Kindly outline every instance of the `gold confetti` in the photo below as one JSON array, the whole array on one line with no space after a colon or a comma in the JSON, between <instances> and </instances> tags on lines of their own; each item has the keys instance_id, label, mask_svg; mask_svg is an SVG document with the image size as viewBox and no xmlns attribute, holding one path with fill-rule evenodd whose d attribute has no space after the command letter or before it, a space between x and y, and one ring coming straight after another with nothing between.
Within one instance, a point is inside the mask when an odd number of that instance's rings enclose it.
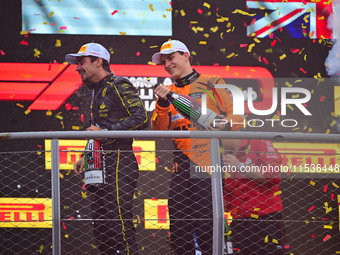
<instances>
[{"instance_id":1,"label":"gold confetti","mask_svg":"<svg viewBox=\"0 0 340 255\"><path fill-rule=\"evenodd\" d=\"M230 54L225 58L229 58L228 59L234 56L235 54L236 53L232 53Z\"/></svg>"},{"instance_id":2,"label":"gold confetti","mask_svg":"<svg viewBox=\"0 0 340 255\"><path fill-rule=\"evenodd\" d=\"M72 126L72 129L75 130L79 130L81 128L78 126Z\"/></svg>"},{"instance_id":3,"label":"gold confetti","mask_svg":"<svg viewBox=\"0 0 340 255\"><path fill-rule=\"evenodd\" d=\"M47 117L48 116L52 116L52 112L53 111L49 110L47 111L46 112Z\"/></svg>"},{"instance_id":4,"label":"gold confetti","mask_svg":"<svg viewBox=\"0 0 340 255\"><path fill-rule=\"evenodd\" d=\"M29 109L25 111L26 116L27 115L32 111Z\"/></svg>"},{"instance_id":5,"label":"gold confetti","mask_svg":"<svg viewBox=\"0 0 340 255\"><path fill-rule=\"evenodd\" d=\"M184 10L182 9L181 8L180 12L182 16L185 16L186 15Z\"/></svg>"},{"instance_id":6,"label":"gold confetti","mask_svg":"<svg viewBox=\"0 0 340 255\"><path fill-rule=\"evenodd\" d=\"M315 182L312 180L311 179L310 184L313 186L315 186Z\"/></svg>"},{"instance_id":7,"label":"gold confetti","mask_svg":"<svg viewBox=\"0 0 340 255\"><path fill-rule=\"evenodd\" d=\"M20 35L25 35L29 33L28 31L20 31Z\"/></svg>"},{"instance_id":8,"label":"gold confetti","mask_svg":"<svg viewBox=\"0 0 340 255\"><path fill-rule=\"evenodd\" d=\"M229 71L230 67L228 64L225 69L227 71Z\"/></svg>"},{"instance_id":9,"label":"gold confetti","mask_svg":"<svg viewBox=\"0 0 340 255\"><path fill-rule=\"evenodd\" d=\"M282 194L282 191L278 191L274 193L274 197L275 196Z\"/></svg>"},{"instance_id":10,"label":"gold confetti","mask_svg":"<svg viewBox=\"0 0 340 255\"><path fill-rule=\"evenodd\" d=\"M52 16L54 13L55 12L51 12L48 16L48 17L52 17Z\"/></svg>"},{"instance_id":11,"label":"gold confetti","mask_svg":"<svg viewBox=\"0 0 340 255\"><path fill-rule=\"evenodd\" d=\"M39 253L42 253L44 248L44 245L40 245Z\"/></svg>"},{"instance_id":12,"label":"gold confetti","mask_svg":"<svg viewBox=\"0 0 340 255\"><path fill-rule=\"evenodd\" d=\"M255 214L251 214L251 217L257 219L258 219L259 216Z\"/></svg>"},{"instance_id":13,"label":"gold confetti","mask_svg":"<svg viewBox=\"0 0 340 255\"><path fill-rule=\"evenodd\" d=\"M87 198L87 193L83 191L82 190L81 194L83 198Z\"/></svg>"},{"instance_id":14,"label":"gold confetti","mask_svg":"<svg viewBox=\"0 0 340 255\"><path fill-rule=\"evenodd\" d=\"M287 80L285 83L285 85L288 87L292 87L294 85L290 84Z\"/></svg>"},{"instance_id":15,"label":"gold confetti","mask_svg":"<svg viewBox=\"0 0 340 255\"><path fill-rule=\"evenodd\" d=\"M214 33L218 31L219 27L217 26L213 27L211 27L210 30Z\"/></svg>"},{"instance_id":16,"label":"gold confetti","mask_svg":"<svg viewBox=\"0 0 340 255\"><path fill-rule=\"evenodd\" d=\"M210 8L210 4L209 4L205 2L204 1L203 6L209 9Z\"/></svg>"},{"instance_id":17,"label":"gold confetti","mask_svg":"<svg viewBox=\"0 0 340 255\"><path fill-rule=\"evenodd\" d=\"M209 38L210 35L206 33L205 35L204 33L204 37Z\"/></svg>"},{"instance_id":18,"label":"gold confetti","mask_svg":"<svg viewBox=\"0 0 340 255\"><path fill-rule=\"evenodd\" d=\"M335 188L339 188L339 187L336 183L332 182L332 184Z\"/></svg>"},{"instance_id":19,"label":"gold confetti","mask_svg":"<svg viewBox=\"0 0 340 255\"><path fill-rule=\"evenodd\" d=\"M207 41L200 41L199 44L202 45L206 45L207 43Z\"/></svg>"},{"instance_id":20,"label":"gold confetti","mask_svg":"<svg viewBox=\"0 0 340 255\"><path fill-rule=\"evenodd\" d=\"M156 65L156 64L150 61L148 61L148 65Z\"/></svg>"},{"instance_id":21,"label":"gold confetti","mask_svg":"<svg viewBox=\"0 0 340 255\"><path fill-rule=\"evenodd\" d=\"M333 226L331 225L324 225L324 228L327 229L333 229Z\"/></svg>"},{"instance_id":22,"label":"gold confetti","mask_svg":"<svg viewBox=\"0 0 340 255\"><path fill-rule=\"evenodd\" d=\"M272 242L276 244L278 244L278 240L274 239L272 239Z\"/></svg>"},{"instance_id":23,"label":"gold confetti","mask_svg":"<svg viewBox=\"0 0 340 255\"><path fill-rule=\"evenodd\" d=\"M65 234L65 238L69 238L69 235L67 234Z\"/></svg>"},{"instance_id":24,"label":"gold confetti","mask_svg":"<svg viewBox=\"0 0 340 255\"><path fill-rule=\"evenodd\" d=\"M154 11L153 6L152 4L149 4L149 7L152 12Z\"/></svg>"},{"instance_id":25,"label":"gold confetti","mask_svg":"<svg viewBox=\"0 0 340 255\"><path fill-rule=\"evenodd\" d=\"M118 32L122 35L126 35L126 32Z\"/></svg>"},{"instance_id":26,"label":"gold confetti","mask_svg":"<svg viewBox=\"0 0 340 255\"><path fill-rule=\"evenodd\" d=\"M250 44L248 48L248 52L251 52L253 48L254 46L255 48L255 43L251 43L253 44Z\"/></svg>"},{"instance_id":27,"label":"gold confetti","mask_svg":"<svg viewBox=\"0 0 340 255\"><path fill-rule=\"evenodd\" d=\"M201 32L205 30L204 29L203 27L197 27L197 30Z\"/></svg>"},{"instance_id":28,"label":"gold confetti","mask_svg":"<svg viewBox=\"0 0 340 255\"><path fill-rule=\"evenodd\" d=\"M38 56L42 53L37 49L35 47L34 52L34 57L40 58L39 57L41 56Z\"/></svg>"},{"instance_id":29,"label":"gold confetti","mask_svg":"<svg viewBox=\"0 0 340 255\"><path fill-rule=\"evenodd\" d=\"M281 61L282 60L285 58L286 58L286 54L284 54L279 57Z\"/></svg>"},{"instance_id":30,"label":"gold confetti","mask_svg":"<svg viewBox=\"0 0 340 255\"><path fill-rule=\"evenodd\" d=\"M61 179L65 178L63 177L65 176L61 173L59 173Z\"/></svg>"},{"instance_id":31,"label":"gold confetti","mask_svg":"<svg viewBox=\"0 0 340 255\"><path fill-rule=\"evenodd\" d=\"M16 104L16 105L22 108L25 107L19 103Z\"/></svg>"},{"instance_id":32,"label":"gold confetti","mask_svg":"<svg viewBox=\"0 0 340 255\"><path fill-rule=\"evenodd\" d=\"M61 47L61 40L59 39L57 39L55 45L55 47Z\"/></svg>"},{"instance_id":33,"label":"gold confetti","mask_svg":"<svg viewBox=\"0 0 340 255\"><path fill-rule=\"evenodd\" d=\"M268 243L268 235L267 235L264 240L265 243Z\"/></svg>"},{"instance_id":34,"label":"gold confetti","mask_svg":"<svg viewBox=\"0 0 340 255\"><path fill-rule=\"evenodd\" d=\"M256 13L254 14L250 14L247 12L243 11L239 9L237 9L231 13L236 14L238 13L242 15L251 16L252 17L256 15Z\"/></svg>"},{"instance_id":35,"label":"gold confetti","mask_svg":"<svg viewBox=\"0 0 340 255\"><path fill-rule=\"evenodd\" d=\"M56 115L55 117L61 120L63 120L63 116L59 115Z\"/></svg>"},{"instance_id":36,"label":"gold confetti","mask_svg":"<svg viewBox=\"0 0 340 255\"><path fill-rule=\"evenodd\" d=\"M256 43L260 43L261 42L258 38L254 38L254 40Z\"/></svg>"}]
</instances>

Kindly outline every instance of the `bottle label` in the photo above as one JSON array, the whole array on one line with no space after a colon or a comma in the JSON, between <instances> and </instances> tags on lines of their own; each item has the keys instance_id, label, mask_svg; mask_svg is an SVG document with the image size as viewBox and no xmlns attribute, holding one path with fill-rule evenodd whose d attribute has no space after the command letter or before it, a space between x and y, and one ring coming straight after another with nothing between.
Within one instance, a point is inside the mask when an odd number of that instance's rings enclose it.
<instances>
[{"instance_id":1,"label":"bottle label","mask_svg":"<svg viewBox=\"0 0 340 255\"><path fill-rule=\"evenodd\" d=\"M84 175L85 179L85 185L94 184L104 184L105 182L105 160L102 151L100 143L100 141L96 141L92 139L90 139L87 144L86 146L85 157L85 171Z\"/></svg>"},{"instance_id":2,"label":"bottle label","mask_svg":"<svg viewBox=\"0 0 340 255\"><path fill-rule=\"evenodd\" d=\"M213 121L216 117L217 115L216 113L207 108L207 113L203 115L203 114L198 118L197 123L201 125L202 126L207 129L208 127Z\"/></svg>"}]
</instances>

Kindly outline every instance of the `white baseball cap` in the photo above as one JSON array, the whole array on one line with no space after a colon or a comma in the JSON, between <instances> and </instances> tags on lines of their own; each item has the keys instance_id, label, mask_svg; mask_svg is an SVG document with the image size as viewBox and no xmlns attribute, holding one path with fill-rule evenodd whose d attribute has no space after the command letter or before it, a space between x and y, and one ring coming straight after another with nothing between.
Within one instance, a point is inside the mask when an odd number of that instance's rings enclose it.
<instances>
[{"instance_id":1,"label":"white baseball cap","mask_svg":"<svg viewBox=\"0 0 340 255\"><path fill-rule=\"evenodd\" d=\"M160 49L160 52L156 53L152 56L152 62L156 64L161 64L161 55L164 54L169 54L180 51L183 52L187 52L189 55L190 57L190 53L188 49L185 44L177 40L172 40L164 43L162 45Z\"/></svg>"},{"instance_id":2,"label":"white baseball cap","mask_svg":"<svg viewBox=\"0 0 340 255\"><path fill-rule=\"evenodd\" d=\"M65 61L70 64L77 64L77 57L84 56L93 56L97 57L102 58L110 62L110 54L105 47L104 48L101 44L95 43L87 43L81 47L77 54L67 54L65 57Z\"/></svg>"}]
</instances>

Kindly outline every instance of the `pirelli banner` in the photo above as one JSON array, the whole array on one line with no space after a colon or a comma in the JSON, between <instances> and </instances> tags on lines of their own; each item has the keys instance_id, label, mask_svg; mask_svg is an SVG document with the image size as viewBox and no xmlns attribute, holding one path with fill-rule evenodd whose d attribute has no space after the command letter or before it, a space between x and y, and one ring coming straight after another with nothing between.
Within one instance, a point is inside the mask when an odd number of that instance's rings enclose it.
<instances>
[{"instance_id":1,"label":"pirelli banner","mask_svg":"<svg viewBox=\"0 0 340 255\"><path fill-rule=\"evenodd\" d=\"M52 228L52 199L48 198L18 198L4 197L0 199L0 227L3 228Z\"/></svg>"}]
</instances>

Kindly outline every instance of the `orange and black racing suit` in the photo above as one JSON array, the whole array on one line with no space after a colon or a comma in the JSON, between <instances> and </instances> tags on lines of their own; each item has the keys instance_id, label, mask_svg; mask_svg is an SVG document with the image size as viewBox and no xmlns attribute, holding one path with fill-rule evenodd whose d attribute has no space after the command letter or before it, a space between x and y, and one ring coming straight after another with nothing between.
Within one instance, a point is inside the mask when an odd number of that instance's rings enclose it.
<instances>
[{"instance_id":1,"label":"orange and black racing suit","mask_svg":"<svg viewBox=\"0 0 340 255\"><path fill-rule=\"evenodd\" d=\"M99 250L104 254L118 254L131 255L138 254L135 236L135 229L132 220L132 214L133 196L136 186L139 173L138 166L135 156L132 149L133 138L121 138L117 139L107 139L100 141L104 150L106 170L105 177L106 184L97 189L92 190L92 207L94 222L94 234L97 241ZM111 72L101 81L87 86L93 90L92 99L92 125L98 125L101 129L114 130L130 130L143 129L148 126L148 117L142 101L139 96L135 88L127 78L117 77Z\"/></svg>"},{"instance_id":2,"label":"orange and black racing suit","mask_svg":"<svg viewBox=\"0 0 340 255\"><path fill-rule=\"evenodd\" d=\"M195 249L193 237L195 231L198 238L198 242L203 254L212 255L213 220L211 190L211 179L207 172L196 175L197 166L210 166L210 160L209 145L210 139L184 139L174 138L173 141L175 145L176 149L174 153L174 169L172 175L168 202L170 218L170 242L172 251L176 254L193 254ZM232 100L225 89L215 89L215 83L225 83L219 77L207 75L200 75L194 70L191 74L169 86L170 90L180 94L188 95L193 98L199 101L204 92L212 95L213 97L207 96L207 108L218 114L224 115L229 122L232 120L239 123L243 121L242 116L233 116L233 107ZM152 118L152 128L155 130L198 130L199 128L179 114L172 104L165 100L158 98ZM232 125L232 130L238 129L241 125Z\"/></svg>"}]
</instances>

